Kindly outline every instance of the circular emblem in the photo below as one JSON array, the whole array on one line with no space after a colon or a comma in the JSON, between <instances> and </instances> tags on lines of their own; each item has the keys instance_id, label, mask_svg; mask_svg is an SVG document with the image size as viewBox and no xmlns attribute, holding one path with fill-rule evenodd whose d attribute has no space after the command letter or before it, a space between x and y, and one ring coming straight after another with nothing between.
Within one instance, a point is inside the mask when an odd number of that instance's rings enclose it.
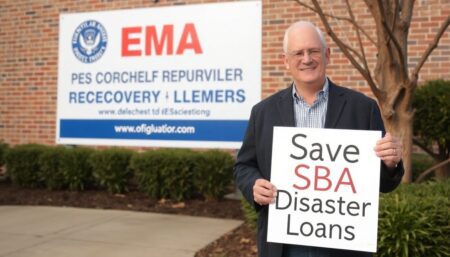
<instances>
[{"instance_id":1,"label":"circular emblem","mask_svg":"<svg viewBox=\"0 0 450 257\"><path fill-rule=\"evenodd\" d=\"M72 39L72 49L75 56L79 60L84 63L92 63L100 59L106 50L108 37L107 38L107 33L103 25L97 21L93 20L87 20L80 24L75 30Z\"/></svg>"}]
</instances>

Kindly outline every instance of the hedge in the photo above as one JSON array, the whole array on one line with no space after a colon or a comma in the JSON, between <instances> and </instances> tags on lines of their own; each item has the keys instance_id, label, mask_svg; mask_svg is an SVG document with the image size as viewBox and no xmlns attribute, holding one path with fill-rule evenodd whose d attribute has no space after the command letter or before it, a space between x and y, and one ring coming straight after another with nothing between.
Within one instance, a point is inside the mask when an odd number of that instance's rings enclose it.
<instances>
[{"instance_id":1,"label":"hedge","mask_svg":"<svg viewBox=\"0 0 450 257\"><path fill-rule=\"evenodd\" d=\"M81 191L94 186L94 178L92 172L92 167L88 161L90 157L94 152L93 149L81 147L70 149L62 156L60 169L64 176L66 185L70 190L75 191Z\"/></svg>"},{"instance_id":2,"label":"hedge","mask_svg":"<svg viewBox=\"0 0 450 257\"><path fill-rule=\"evenodd\" d=\"M64 174L61 169L62 161L63 157L66 153L67 149L63 147L49 147L44 149L44 150L40 155L38 161L39 169L43 184L45 185L47 189L52 190L63 189L67 187L67 185Z\"/></svg>"},{"instance_id":3,"label":"hedge","mask_svg":"<svg viewBox=\"0 0 450 257\"><path fill-rule=\"evenodd\" d=\"M229 189L233 179L233 169L234 161L231 155L227 153L215 150L201 153L198 153L194 163L195 167L194 173L194 187L200 192L204 198L211 200L212 199L221 199Z\"/></svg>"},{"instance_id":4,"label":"hedge","mask_svg":"<svg viewBox=\"0 0 450 257\"><path fill-rule=\"evenodd\" d=\"M105 188L111 193L122 193L128 191L128 187L129 181L132 175L131 171L129 168L129 163L133 153L131 150L113 148L109 149L100 151L96 151L92 153L88 161L92 168L94 178L96 182L100 187Z\"/></svg>"},{"instance_id":5,"label":"hedge","mask_svg":"<svg viewBox=\"0 0 450 257\"><path fill-rule=\"evenodd\" d=\"M30 144L25 145L20 145L12 148L7 151L6 158L7 174L11 179L13 184L21 186L34 188L38 187L42 187L44 183L42 175L40 171L39 160L40 157L44 152L47 147L42 145Z\"/></svg>"},{"instance_id":6,"label":"hedge","mask_svg":"<svg viewBox=\"0 0 450 257\"><path fill-rule=\"evenodd\" d=\"M200 196L206 199L219 199L224 196L232 182L232 172L233 160L230 154L223 152L216 151L196 152L188 150L174 149L164 149L157 151L150 151L134 156L131 162L131 167L136 173L140 190L147 193L151 197L156 199L161 198L166 198L178 201L186 200Z\"/></svg>"},{"instance_id":7,"label":"hedge","mask_svg":"<svg viewBox=\"0 0 450 257\"><path fill-rule=\"evenodd\" d=\"M193 158L196 154L190 150L170 149L164 149L157 151L148 151L139 155L134 156L131 162L131 168L135 171L138 181L140 190L146 193L152 198L156 199L163 198L167 198L179 201L189 199L193 196L194 191L192 175L193 169Z\"/></svg>"},{"instance_id":8,"label":"hedge","mask_svg":"<svg viewBox=\"0 0 450 257\"><path fill-rule=\"evenodd\" d=\"M142 153L135 153L130 150L115 148L104 150L95 150L81 147L73 148L32 145L22 145L8 151L7 166L8 174L16 185L31 187L45 187L51 190L59 189L82 190L89 188L104 188L113 193L123 193L133 186L133 181L137 181L139 190L146 193L154 199L166 198L178 201L182 201L195 198L214 199L221 199L229 190L231 192L233 159L230 154L216 150L200 152L184 149L171 149L153 150Z\"/></svg>"}]
</instances>

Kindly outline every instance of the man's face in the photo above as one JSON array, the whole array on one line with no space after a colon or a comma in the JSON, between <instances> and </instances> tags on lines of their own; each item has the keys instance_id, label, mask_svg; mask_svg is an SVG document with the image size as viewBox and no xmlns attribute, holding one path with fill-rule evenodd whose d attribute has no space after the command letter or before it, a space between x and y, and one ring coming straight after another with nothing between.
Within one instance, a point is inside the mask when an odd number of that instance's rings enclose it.
<instances>
[{"instance_id":1,"label":"man's face","mask_svg":"<svg viewBox=\"0 0 450 257\"><path fill-rule=\"evenodd\" d=\"M329 48L325 49L324 48L317 33L313 27L299 27L290 31L288 38L287 51L284 58L286 68L291 74L297 86L303 87L304 86L309 86L318 87L322 86L325 80L326 67L329 62L330 52Z\"/></svg>"}]
</instances>

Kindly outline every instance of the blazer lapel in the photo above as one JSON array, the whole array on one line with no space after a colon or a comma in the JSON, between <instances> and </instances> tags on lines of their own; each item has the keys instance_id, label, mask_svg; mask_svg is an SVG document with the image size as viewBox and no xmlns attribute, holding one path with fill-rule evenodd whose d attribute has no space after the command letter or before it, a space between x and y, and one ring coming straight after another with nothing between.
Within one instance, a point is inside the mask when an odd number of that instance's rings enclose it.
<instances>
[{"instance_id":1,"label":"blazer lapel","mask_svg":"<svg viewBox=\"0 0 450 257\"><path fill-rule=\"evenodd\" d=\"M324 128L335 128L337 124L337 123L341 116L346 103L345 92L343 91L330 80L329 81L329 91L327 111L325 124Z\"/></svg>"},{"instance_id":2,"label":"blazer lapel","mask_svg":"<svg viewBox=\"0 0 450 257\"><path fill-rule=\"evenodd\" d=\"M282 121L282 125L285 126L295 127L295 122L294 111L293 102L292 89L293 83L289 88L286 89L280 94L280 98L278 100L277 106L281 121Z\"/></svg>"}]
</instances>

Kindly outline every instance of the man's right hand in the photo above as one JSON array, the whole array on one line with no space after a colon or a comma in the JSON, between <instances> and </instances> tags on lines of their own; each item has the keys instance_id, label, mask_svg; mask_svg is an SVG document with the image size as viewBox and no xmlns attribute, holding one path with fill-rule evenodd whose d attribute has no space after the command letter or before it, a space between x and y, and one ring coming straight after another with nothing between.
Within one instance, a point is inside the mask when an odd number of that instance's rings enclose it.
<instances>
[{"instance_id":1,"label":"man's right hand","mask_svg":"<svg viewBox=\"0 0 450 257\"><path fill-rule=\"evenodd\" d=\"M265 179L257 179L253 187L253 192L254 200L257 204L262 205L267 205L273 202L274 201L277 194L277 190L275 186L267 180Z\"/></svg>"}]
</instances>

